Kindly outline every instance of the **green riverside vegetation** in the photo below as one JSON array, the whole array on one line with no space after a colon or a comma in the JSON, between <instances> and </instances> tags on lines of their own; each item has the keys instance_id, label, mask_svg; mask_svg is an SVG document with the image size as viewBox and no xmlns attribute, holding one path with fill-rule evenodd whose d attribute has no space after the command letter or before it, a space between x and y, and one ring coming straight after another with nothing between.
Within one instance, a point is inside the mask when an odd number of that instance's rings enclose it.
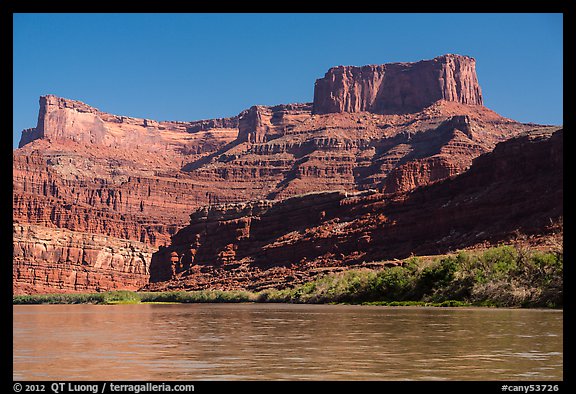
<instances>
[{"instance_id":1,"label":"green riverside vegetation","mask_svg":"<svg viewBox=\"0 0 576 394\"><path fill-rule=\"evenodd\" d=\"M340 303L395 306L408 305L443 306L469 306L535 307L561 308L563 304L563 251L544 252L505 245L488 249L482 252L461 251L456 254L440 256L431 261L416 257L407 258L402 266L377 270L365 269L352 269L325 275L313 281L298 285L293 288L280 290L268 289L260 292L207 290L200 291L148 292L114 291L88 294L54 294L13 296L13 304L72 304L83 303L106 304L163 303L269 302L282 303Z\"/></svg>"}]
</instances>

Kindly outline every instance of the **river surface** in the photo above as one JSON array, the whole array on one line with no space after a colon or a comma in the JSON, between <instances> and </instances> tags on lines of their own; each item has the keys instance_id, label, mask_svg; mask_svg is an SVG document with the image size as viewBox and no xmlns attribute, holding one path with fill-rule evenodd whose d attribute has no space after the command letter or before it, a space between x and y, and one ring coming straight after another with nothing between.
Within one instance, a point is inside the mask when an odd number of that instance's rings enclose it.
<instances>
[{"instance_id":1,"label":"river surface","mask_svg":"<svg viewBox=\"0 0 576 394\"><path fill-rule=\"evenodd\" d=\"M13 379L18 380L563 380L563 312L556 310L533 310L477 308L438 308L276 304L205 304L143 305L15 305L13 311Z\"/></svg>"}]
</instances>

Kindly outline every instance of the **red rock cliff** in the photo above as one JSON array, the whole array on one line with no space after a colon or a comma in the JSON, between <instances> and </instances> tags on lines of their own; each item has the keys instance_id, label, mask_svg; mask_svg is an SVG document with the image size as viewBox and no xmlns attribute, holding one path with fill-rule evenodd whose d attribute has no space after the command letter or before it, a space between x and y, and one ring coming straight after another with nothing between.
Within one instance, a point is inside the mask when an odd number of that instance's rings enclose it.
<instances>
[{"instance_id":1,"label":"red rock cliff","mask_svg":"<svg viewBox=\"0 0 576 394\"><path fill-rule=\"evenodd\" d=\"M119 289L137 290L148 283L150 257L155 248L143 243L91 233L74 231L27 224L14 224L13 237L14 256L13 261L13 290L15 294L43 292L79 292Z\"/></svg>"},{"instance_id":2,"label":"red rock cliff","mask_svg":"<svg viewBox=\"0 0 576 394\"><path fill-rule=\"evenodd\" d=\"M393 63L380 65L354 66L342 66L331 68L323 78L317 80L315 84L313 110L315 114L322 114L344 112L403 113L419 111L438 100L452 101L472 105L482 105L482 96L475 69L475 59L465 56L448 54L429 60L420 61L415 63Z\"/></svg>"},{"instance_id":3,"label":"red rock cliff","mask_svg":"<svg viewBox=\"0 0 576 394\"><path fill-rule=\"evenodd\" d=\"M544 234L550 225L563 217L563 130L552 133L548 130L535 132L501 143L490 153L480 156L467 172L447 180L389 197L373 192L350 194L339 192L316 193L280 201L261 201L199 209L191 215L191 223L172 237L172 244L154 254L151 266L151 289L181 288L198 289L207 287L260 289L270 286L282 286L298 277L305 278L322 267L344 266L383 259L404 258L412 254L434 254L471 246L485 241L496 243L508 239L518 230L527 234ZM176 264L171 263L170 257L174 252L179 258Z\"/></svg>"}]
</instances>

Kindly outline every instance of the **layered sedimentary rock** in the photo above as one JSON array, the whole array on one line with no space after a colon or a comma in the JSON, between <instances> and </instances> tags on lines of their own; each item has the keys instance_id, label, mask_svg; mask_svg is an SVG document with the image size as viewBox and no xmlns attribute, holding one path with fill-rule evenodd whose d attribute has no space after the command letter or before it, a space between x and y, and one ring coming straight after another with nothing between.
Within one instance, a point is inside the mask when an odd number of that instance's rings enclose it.
<instances>
[{"instance_id":1,"label":"layered sedimentary rock","mask_svg":"<svg viewBox=\"0 0 576 394\"><path fill-rule=\"evenodd\" d=\"M47 225L51 223L56 226L72 229L93 231L109 235L120 235L108 232L118 230L135 223L143 226L159 224L180 223L186 220L187 212L207 200L204 194L206 190L187 179L153 172L149 173L143 172L140 168L89 155L76 154L64 151L54 152L38 150L31 151L20 151L15 154L13 160L13 217L15 221ZM154 234L143 235L143 228L130 235L122 234L127 238L155 244L150 237ZM193 199L196 192L197 199Z\"/></svg>"},{"instance_id":2,"label":"layered sedimentary rock","mask_svg":"<svg viewBox=\"0 0 576 394\"><path fill-rule=\"evenodd\" d=\"M472 105L482 105L482 96L475 69L475 59L465 56L448 54L429 60L425 60L414 63L394 63L379 65L368 65L360 67L350 66L342 66L331 68L324 77L316 81L314 93L314 113L321 114L345 112L399 113L419 111L439 100L451 101Z\"/></svg>"},{"instance_id":3,"label":"layered sedimentary rock","mask_svg":"<svg viewBox=\"0 0 576 394\"><path fill-rule=\"evenodd\" d=\"M290 104L286 105L279 105L271 107L261 106L254 106L249 109L242 112L239 116L238 129L238 142L259 143L263 143L279 137L291 130L298 124L309 118L311 111L311 104Z\"/></svg>"},{"instance_id":4,"label":"layered sedimentary rock","mask_svg":"<svg viewBox=\"0 0 576 394\"><path fill-rule=\"evenodd\" d=\"M305 111L292 109L290 113L282 117L283 121L273 121L275 111L253 107L240 119L239 139L227 149L188 165L184 169L195 179L215 182L213 202L233 202L265 197L271 199L284 198L313 191L336 190L357 191L371 189L385 189L387 193L405 190L453 175L468 168L473 158L492 149L495 144L532 127L504 118L484 107L467 105L440 100L417 114L398 114L342 113L323 115L311 115ZM217 180L229 186L225 191L219 190ZM425 167L418 174L414 167ZM386 182L390 174L395 179Z\"/></svg>"},{"instance_id":5,"label":"layered sedimentary rock","mask_svg":"<svg viewBox=\"0 0 576 394\"><path fill-rule=\"evenodd\" d=\"M493 149L496 144L534 127L502 117L481 105L481 95L475 79L473 59L454 55L448 55L430 61L369 67L371 72L349 70L346 88L341 93L335 85L325 82L324 99L315 99L314 103L254 106L232 117L184 122L162 121L109 114L81 102L49 95L41 97L37 126L23 131L20 146L13 154L13 217L16 225L42 226L47 231L69 230L78 233L74 240L87 233L147 244L154 248L168 245L172 236L189 222L189 213L201 207L260 200L279 200L307 193L339 190L350 193L374 190L390 195L430 184L466 171L474 158ZM20 271L43 264L47 273L51 269L49 260L37 260L34 254L20 255L14 248ZM129 278L129 268L122 277L116 274L114 283L103 281L98 289L121 288L123 283L131 289L142 277ZM24 286L25 281L41 283L28 276L21 276L14 286L32 291L34 286ZM403 96L407 85L411 90L399 107L394 91ZM80 291L95 288L79 280L73 289ZM362 86L374 87L376 79L382 83L374 95ZM413 104L427 106L414 114L406 109ZM47 291L48 285L37 285L38 291ZM327 104L327 97L333 97L335 105Z\"/></svg>"},{"instance_id":6,"label":"layered sedimentary rock","mask_svg":"<svg viewBox=\"0 0 576 394\"><path fill-rule=\"evenodd\" d=\"M72 230L71 243L81 240L85 233L95 234L147 244L149 248L168 243L171 235L185 224L190 210L210 201L209 184L196 182L180 170L186 159L204 157L237 138L237 117L193 122L162 122L107 114L83 103L48 95L40 98L40 108L37 127L23 131L20 147L13 155L13 216L15 225L29 225L42 226L46 232L54 232L56 240L63 229ZM142 270L135 274L128 265L121 275L115 275L99 281L98 289L117 288L136 288L146 282L151 254L148 250L144 256ZM84 279L63 287L52 281L42 282L29 277L14 275L14 291L48 291L52 284L55 291L84 291L96 288ZM40 259L32 253L21 255L22 248L14 248L14 257L20 272L36 273L41 276L58 268L47 259ZM107 268L99 268L103 273Z\"/></svg>"},{"instance_id":7,"label":"layered sedimentary rock","mask_svg":"<svg viewBox=\"0 0 576 394\"><path fill-rule=\"evenodd\" d=\"M412 254L437 254L486 242L495 243L509 239L515 233L540 234L563 217L563 131L538 130L497 145L493 152L480 156L466 173L408 192L398 193L390 198L378 192L362 192L351 195L345 192L314 193L281 201L259 201L200 209L191 214L191 224L174 235L171 246L158 250L152 260L150 289L183 288L197 289L206 287L259 289L270 286L278 287L306 279L323 267L346 266L383 259L404 258ZM178 261L172 261L169 256L178 256Z\"/></svg>"},{"instance_id":8,"label":"layered sedimentary rock","mask_svg":"<svg viewBox=\"0 0 576 394\"><path fill-rule=\"evenodd\" d=\"M79 101L62 98L52 95L41 96L39 102L39 112L37 126L23 131L19 147L22 147L37 139L45 139L51 142L77 142L83 145L92 145L111 148L124 148L133 151L163 154L172 151L186 151L188 147L200 145L199 153L212 151L235 139L237 133L238 117L185 122L159 121L108 114ZM161 164L169 165L169 161Z\"/></svg>"},{"instance_id":9,"label":"layered sedimentary rock","mask_svg":"<svg viewBox=\"0 0 576 394\"><path fill-rule=\"evenodd\" d=\"M36 292L65 292L109 290L118 288L136 290L148 283L149 271L149 261L154 248L146 244L97 234L25 224L15 224L13 238L14 251L13 270L14 294L22 294Z\"/></svg>"}]
</instances>

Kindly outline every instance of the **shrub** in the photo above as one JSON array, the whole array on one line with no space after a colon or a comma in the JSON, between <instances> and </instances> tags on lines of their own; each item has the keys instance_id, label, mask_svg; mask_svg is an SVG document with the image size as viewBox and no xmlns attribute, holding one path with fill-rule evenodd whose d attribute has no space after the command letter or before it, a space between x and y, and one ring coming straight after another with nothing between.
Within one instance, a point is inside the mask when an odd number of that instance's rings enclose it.
<instances>
[{"instance_id":1,"label":"shrub","mask_svg":"<svg viewBox=\"0 0 576 394\"><path fill-rule=\"evenodd\" d=\"M458 266L456 258L449 256L434 262L429 266L423 269L417 278L415 289L415 297L423 297L427 295L432 295L434 292L446 287L454 280L456 271Z\"/></svg>"},{"instance_id":2,"label":"shrub","mask_svg":"<svg viewBox=\"0 0 576 394\"><path fill-rule=\"evenodd\" d=\"M501 246L494 248L490 248L483 253L480 258L480 263L483 269L490 274L491 277L497 279L504 278L518 268L517 264L519 255L516 249L510 246Z\"/></svg>"},{"instance_id":3,"label":"shrub","mask_svg":"<svg viewBox=\"0 0 576 394\"><path fill-rule=\"evenodd\" d=\"M43 294L31 295L13 296L13 304L75 304L102 303L104 298L103 294L99 293L82 293L78 294L74 293L75 294Z\"/></svg>"},{"instance_id":4,"label":"shrub","mask_svg":"<svg viewBox=\"0 0 576 394\"><path fill-rule=\"evenodd\" d=\"M184 303L199 303L238 302L250 302L258 300L256 294L246 291L242 291L204 290L199 291L187 291L159 292L154 292L140 293L141 302L161 302Z\"/></svg>"},{"instance_id":5,"label":"shrub","mask_svg":"<svg viewBox=\"0 0 576 394\"><path fill-rule=\"evenodd\" d=\"M102 302L108 304L131 304L140 303L141 299L137 292L122 290L117 291L112 291L103 293L103 297Z\"/></svg>"},{"instance_id":6,"label":"shrub","mask_svg":"<svg viewBox=\"0 0 576 394\"><path fill-rule=\"evenodd\" d=\"M410 268L400 267L392 267L378 272L375 279L372 283L371 296L379 299L390 300L404 300L412 293L415 285L415 278Z\"/></svg>"},{"instance_id":7,"label":"shrub","mask_svg":"<svg viewBox=\"0 0 576 394\"><path fill-rule=\"evenodd\" d=\"M509 246L499 246L501 247L488 249L478 257L475 280L470 299L476 303L491 303L501 306L561 306L563 302L562 290L563 282L563 270L562 253L531 251L523 249L515 249Z\"/></svg>"}]
</instances>

